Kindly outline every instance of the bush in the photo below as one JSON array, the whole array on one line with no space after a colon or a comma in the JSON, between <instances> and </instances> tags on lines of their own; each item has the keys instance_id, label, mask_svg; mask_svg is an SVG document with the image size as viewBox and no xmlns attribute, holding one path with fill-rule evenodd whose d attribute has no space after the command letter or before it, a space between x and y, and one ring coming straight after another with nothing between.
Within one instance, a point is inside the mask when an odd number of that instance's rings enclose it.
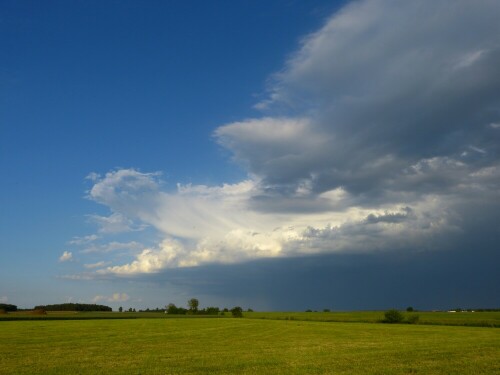
<instances>
[{"instance_id":1,"label":"bush","mask_svg":"<svg viewBox=\"0 0 500 375\"><path fill-rule=\"evenodd\" d=\"M242 315L243 309L241 307L237 306L232 309L231 310L232 315L233 317L237 317L239 318L243 317L243 313Z\"/></svg>"},{"instance_id":2,"label":"bush","mask_svg":"<svg viewBox=\"0 0 500 375\"><path fill-rule=\"evenodd\" d=\"M403 321L404 319L404 315L399 311L395 309L391 309L391 310L386 311L384 315L385 316L385 320L384 318L383 322L388 323L399 323Z\"/></svg>"},{"instance_id":3,"label":"bush","mask_svg":"<svg viewBox=\"0 0 500 375\"><path fill-rule=\"evenodd\" d=\"M419 315L415 314L408 316L407 321L410 324L417 324L419 321Z\"/></svg>"}]
</instances>

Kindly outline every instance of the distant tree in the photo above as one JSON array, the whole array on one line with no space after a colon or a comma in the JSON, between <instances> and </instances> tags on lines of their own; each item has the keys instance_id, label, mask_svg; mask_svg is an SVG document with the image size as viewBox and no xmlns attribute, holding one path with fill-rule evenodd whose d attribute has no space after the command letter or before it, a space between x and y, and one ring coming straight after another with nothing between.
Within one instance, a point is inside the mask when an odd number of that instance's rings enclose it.
<instances>
[{"instance_id":1,"label":"distant tree","mask_svg":"<svg viewBox=\"0 0 500 375\"><path fill-rule=\"evenodd\" d=\"M134 310L131 308L129 308L128 312L132 312Z\"/></svg>"},{"instance_id":2,"label":"distant tree","mask_svg":"<svg viewBox=\"0 0 500 375\"><path fill-rule=\"evenodd\" d=\"M382 320L386 323L399 323L403 321L404 319L404 315L399 311L395 309L391 309L391 310L386 311L384 315L386 319Z\"/></svg>"},{"instance_id":3,"label":"distant tree","mask_svg":"<svg viewBox=\"0 0 500 375\"><path fill-rule=\"evenodd\" d=\"M414 310L415 309L411 306L407 307L406 311L409 312L413 312Z\"/></svg>"},{"instance_id":4,"label":"distant tree","mask_svg":"<svg viewBox=\"0 0 500 375\"><path fill-rule=\"evenodd\" d=\"M304 311L306 312L312 312L312 310L311 309L307 309L307 310Z\"/></svg>"},{"instance_id":5,"label":"distant tree","mask_svg":"<svg viewBox=\"0 0 500 375\"><path fill-rule=\"evenodd\" d=\"M175 304L174 303L170 303L166 306L166 310L167 314L177 314L178 312L178 310Z\"/></svg>"},{"instance_id":6,"label":"distant tree","mask_svg":"<svg viewBox=\"0 0 500 375\"><path fill-rule=\"evenodd\" d=\"M198 310L199 303L198 299L194 298L188 300L188 305L189 309L192 313L196 313Z\"/></svg>"},{"instance_id":7,"label":"distant tree","mask_svg":"<svg viewBox=\"0 0 500 375\"><path fill-rule=\"evenodd\" d=\"M218 307L207 307L204 311L205 314L210 315L218 315L220 310Z\"/></svg>"},{"instance_id":8,"label":"distant tree","mask_svg":"<svg viewBox=\"0 0 500 375\"><path fill-rule=\"evenodd\" d=\"M123 312L123 308L121 305L118 310L120 313Z\"/></svg>"},{"instance_id":9,"label":"distant tree","mask_svg":"<svg viewBox=\"0 0 500 375\"><path fill-rule=\"evenodd\" d=\"M330 309L324 309L323 312L330 312Z\"/></svg>"},{"instance_id":10,"label":"distant tree","mask_svg":"<svg viewBox=\"0 0 500 375\"><path fill-rule=\"evenodd\" d=\"M248 307L247 312L253 312L254 310L250 308L249 309Z\"/></svg>"},{"instance_id":11,"label":"distant tree","mask_svg":"<svg viewBox=\"0 0 500 375\"><path fill-rule=\"evenodd\" d=\"M231 310L232 316L235 317L239 318L243 317L243 313L242 315L243 309L241 307L237 306L232 309Z\"/></svg>"},{"instance_id":12,"label":"distant tree","mask_svg":"<svg viewBox=\"0 0 500 375\"><path fill-rule=\"evenodd\" d=\"M16 305L1 303L0 305L0 309L5 310L5 312L14 312L18 309Z\"/></svg>"},{"instance_id":13,"label":"distant tree","mask_svg":"<svg viewBox=\"0 0 500 375\"><path fill-rule=\"evenodd\" d=\"M224 312L229 312L228 308L224 308L223 311Z\"/></svg>"},{"instance_id":14,"label":"distant tree","mask_svg":"<svg viewBox=\"0 0 500 375\"><path fill-rule=\"evenodd\" d=\"M33 309L44 309L47 311L107 311L111 312L112 308L108 306L103 305L91 304L69 303L62 303L64 304L41 305L37 306Z\"/></svg>"}]
</instances>

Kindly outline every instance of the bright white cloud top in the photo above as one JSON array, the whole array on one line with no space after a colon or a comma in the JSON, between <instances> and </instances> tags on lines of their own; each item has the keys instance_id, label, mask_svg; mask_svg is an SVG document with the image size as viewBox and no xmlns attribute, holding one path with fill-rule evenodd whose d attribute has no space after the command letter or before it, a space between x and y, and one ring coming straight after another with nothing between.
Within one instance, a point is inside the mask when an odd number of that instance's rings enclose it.
<instances>
[{"instance_id":1,"label":"bright white cloud top","mask_svg":"<svg viewBox=\"0 0 500 375\"><path fill-rule=\"evenodd\" d=\"M74 239L76 245L92 243L107 235L153 228L161 239L156 246L146 248L135 241L94 244L81 253L105 253L117 248L130 250L135 258L128 262L97 262L86 265L97 275L125 275L157 272L174 267L188 267L211 263L235 263L253 259L348 251L380 251L386 249L438 249L449 236L462 231L463 219L488 202L499 202L500 172L500 41L500 3L496 1L419 1L367 0L351 3L332 16L321 29L305 38L300 48L274 77L268 98L256 106L266 113L264 117L244 120L219 127L214 133L216 140L232 152L236 161L248 171L248 180L218 186L178 185L175 191L166 190L159 173L143 173L135 169L118 169L101 176L92 173L93 185L87 197L111 209L110 216L91 215L89 219L99 224L98 234Z\"/></svg>"}]
</instances>

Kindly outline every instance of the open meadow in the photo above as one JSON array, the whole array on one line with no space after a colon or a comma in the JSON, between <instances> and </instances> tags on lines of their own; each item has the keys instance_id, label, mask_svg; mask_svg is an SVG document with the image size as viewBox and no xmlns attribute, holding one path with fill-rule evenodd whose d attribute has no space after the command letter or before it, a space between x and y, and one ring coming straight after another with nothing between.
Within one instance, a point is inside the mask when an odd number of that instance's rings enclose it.
<instances>
[{"instance_id":1,"label":"open meadow","mask_svg":"<svg viewBox=\"0 0 500 375\"><path fill-rule=\"evenodd\" d=\"M380 311L354 311L352 312L245 312L243 317L254 319L291 320L309 321L340 322L379 323L384 317L384 312ZM481 326L488 327L500 327L500 311L488 312L458 312L454 313L444 312L403 312L405 317L418 316L418 324L447 325Z\"/></svg>"},{"instance_id":2,"label":"open meadow","mask_svg":"<svg viewBox=\"0 0 500 375\"><path fill-rule=\"evenodd\" d=\"M201 318L192 319L180 318L161 319L159 315L153 314L158 318L62 320L16 320L0 322L0 374L101 374L105 373L122 374L294 374L357 374L487 374L500 373L500 332L497 328L454 326L395 324L352 323L269 319Z\"/></svg>"}]
</instances>

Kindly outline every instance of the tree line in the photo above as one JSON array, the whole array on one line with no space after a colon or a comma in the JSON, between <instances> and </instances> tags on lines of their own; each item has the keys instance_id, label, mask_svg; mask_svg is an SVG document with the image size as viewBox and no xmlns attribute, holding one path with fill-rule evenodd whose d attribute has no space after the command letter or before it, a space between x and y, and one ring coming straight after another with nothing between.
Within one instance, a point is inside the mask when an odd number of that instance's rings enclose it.
<instances>
[{"instance_id":1,"label":"tree line","mask_svg":"<svg viewBox=\"0 0 500 375\"><path fill-rule=\"evenodd\" d=\"M14 312L18 310L17 306L15 305L10 304L0 303L0 310L7 312Z\"/></svg>"},{"instance_id":2,"label":"tree line","mask_svg":"<svg viewBox=\"0 0 500 375\"><path fill-rule=\"evenodd\" d=\"M85 312L106 311L111 312L112 308L108 306L95 304L70 303L64 303L62 304L41 305L35 306L34 310L57 311L78 311Z\"/></svg>"},{"instance_id":3,"label":"tree line","mask_svg":"<svg viewBox=\"0 0 500 375\"><path fill-rule=\"evenodd\" d=\"M226 308L222 310L217 307L207 307L203 309L199 309L199 302L197 298L192 298L187 302L188 308L186 309L181 307L177 307L175 304L171 303L167 304L165 312L168 314L195 315L223 315L227 312L231 312L234 317L242 317L243 308L237 306L230 310ZM251 311L251 309L248 310Z\"/></svg>"}]
</instances>

